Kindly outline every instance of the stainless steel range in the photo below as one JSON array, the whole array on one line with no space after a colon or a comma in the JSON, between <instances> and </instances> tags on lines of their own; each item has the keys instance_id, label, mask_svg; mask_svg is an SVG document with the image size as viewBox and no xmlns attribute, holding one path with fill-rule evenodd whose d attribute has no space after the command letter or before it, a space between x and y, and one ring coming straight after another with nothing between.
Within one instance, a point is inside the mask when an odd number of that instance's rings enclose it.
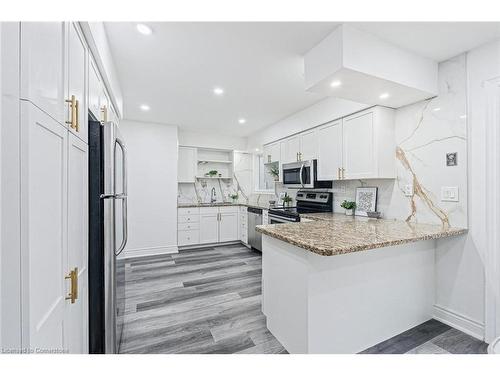
<instances>
[{"instance_id":1,"label":"stainless steel range","mask_svg":"<svg viewBox=\"0 0 500 375\"><path fill-rule=\"evenodd\" d=\"M309 190L298 190L296 197L296 201L297 203L295 207L283 207L271 208L269 211L269 224L278 224L296 222L300 222L300 214L306 213L333 212L333 193Z\"/></svg>"}]
</instances>

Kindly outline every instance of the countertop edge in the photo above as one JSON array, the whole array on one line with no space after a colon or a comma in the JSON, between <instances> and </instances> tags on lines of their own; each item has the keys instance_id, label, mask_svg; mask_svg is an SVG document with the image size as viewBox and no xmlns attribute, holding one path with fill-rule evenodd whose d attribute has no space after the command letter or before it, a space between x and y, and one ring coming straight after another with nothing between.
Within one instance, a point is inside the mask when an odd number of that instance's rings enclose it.
<instances>
[{"instance_id":1,"label":"countertop edge","mask_svg":"<svg viewBox=\"0 0 500 375\"><path fill-rule=\"evenodd\" d=\"M417 236L410 238L382 241L365 245L360 245L346 246L333 251L324 250L320 248L308 245L287 237L265 229L263 226L257 226L256 229L258 232L271 237L293 245L301 248L307 251L323 256L333 256L340 255L386 247L401 245L408 243L451 237L466 234L469 229L461 228L454 228L449 231L438 233Z\"/></svg>"}]
</instances>

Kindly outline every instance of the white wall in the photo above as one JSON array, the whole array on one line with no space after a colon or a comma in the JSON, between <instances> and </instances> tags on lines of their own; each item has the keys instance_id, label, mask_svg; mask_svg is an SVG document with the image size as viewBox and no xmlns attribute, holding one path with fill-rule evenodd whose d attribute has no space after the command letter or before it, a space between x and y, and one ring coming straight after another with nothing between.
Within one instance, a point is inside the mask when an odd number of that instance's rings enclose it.
<instances>
[{"instance_id":1,"label":"white wall","mask_svg":"<svg viewBox=\"0 0 500 375\"><path fill-rule=\"evenodd\" d=\"M348 100L337 98L327 98L315 104L285 118L263 129L261 129L251 135L248 140L248 149L251 150L257 148L261 149L263 145L302 131L312 127L317 126L342 117L363 109L369 107L367 104L359 103Z\"/></svg>"},{"instance_id":2,"label":"white wall","mask_svg":"<svg viewBox=\"0 0 500 375\"><path fill-rule=\"evenodd\" d=\"M177 127L168 125L123 120L119 125L128 149L129 179L129 210L128 214L129 222L129 239L125 252L125 256L137 256L173 252L177 252L177 146L178 138Z\"/></svg>"},{"instance_id":3,"label":"white wall","mask_svg":"<svg viewBox=\"0 0 500 375\"><path fill-rule=\"evenodd\" d=\"M178 137L180 146L185 146L200 147L213 148L235 150L243 151L247 149L247 137L239 137L226 135L215 132L216 133L208 133L188 131L179 130Z\"/></svg>"}]
</instances>

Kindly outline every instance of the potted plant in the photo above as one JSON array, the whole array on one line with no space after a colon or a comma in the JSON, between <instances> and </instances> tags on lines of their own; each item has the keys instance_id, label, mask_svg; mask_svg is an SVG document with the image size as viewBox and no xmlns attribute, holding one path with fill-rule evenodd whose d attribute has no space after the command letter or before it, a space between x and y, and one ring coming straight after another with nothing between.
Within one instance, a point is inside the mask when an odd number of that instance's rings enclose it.
<instances>
[{"instance_id":1,"label":"potted plant","mask_svg":"<svg viewBox=\"0 0 500 375\"><path fill-rule=\"evenodd\" d=\"M237 193L233 193L235 194L230 194L229 196L232 200L234 204L238 199L238 197L239 197Z\"/></svg>"},{"instance_id":2,"label":"potted plant","mask_svg":"<svg viewBox=\"0 0 500 375\"><path fill-rule=\"evenodd\" d=\"M270 167L269 172L269 173L274 179L276 182L279 178L279 167L274 165Z\"/></svg>"},{"instance_id":3,"label":"potted plant","mask_svg":"<svg viewBox=\"0 0 500 375\"><path fill-rule=\"evenodd\" d=\"M341 207L345 209L345 214L349 216L353 215L356 207L356 203L354 201L350 201L344 200L344 201L341 205Z\"/></svg>"},{"instance_id":4,"label":"potted plant","mask_svg":"<svg viewBox=\"0 0 500 375\"><path fill-rule=\"evenodd\" d=\"M208 172L204 175L208 177L213 177L217 176L218 172L217 170L212 170Z\"/></svg>"},{"instance_id":5,"label":"potted plant","mask_svg":"<svg viewBox=\"0 0 500 375\"><path fill-rule=\"evenodd\" d=\"M284 207L290 207L292 201L293 201L292 197L291 197L287 195L284 196L282 200L283 202Z\"/></svg>"}]
</instances>

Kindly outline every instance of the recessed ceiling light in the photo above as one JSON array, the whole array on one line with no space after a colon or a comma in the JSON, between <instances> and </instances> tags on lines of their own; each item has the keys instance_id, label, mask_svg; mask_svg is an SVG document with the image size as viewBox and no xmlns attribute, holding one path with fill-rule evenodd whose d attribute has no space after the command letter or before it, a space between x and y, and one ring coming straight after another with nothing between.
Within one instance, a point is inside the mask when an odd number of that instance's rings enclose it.
<instances>
[{"instance_id":1,"label":"recessed ceiling light","mask_svg":"<svg viewBox=\"0 0 500 375\"><path fill-rule=\"evenodd\" d=\"M441 108L439 107L437 107L432 110L436 112L437 112L441 110Z\"/></svg>"},{"instance_id":2,"label":"recessed ceiling light","mask_svg":"<svg viewBox=\"0 0 500 375\"><path fill-rule=\"evenodd\" d=\"M460 119L466 119L467 117L465 114L460 116L459 115Z\"/></svg>"},{"instance_id":3,"label":"recessed ceiling light","mask_svg":"<svg viewBox=\"0 0 500 375\"><path fill-rule=\"evenodd\" d=\"M144 24L140 23L141 24L137 24L136 27L139 32L144 35L151 35L153 31L152 30L150 27Z\"/></svg>"},{"instance_id":4,"label":"recessed ceiling light","mask_svg":"<svg viewBox=\"0 0 500 375\"><path fill-rule=\"evenodd\" d=\"M213 93L216 95L220 96L224 94L224 89L220 87L216 87L213 89Z\"/></svg>"},{"instance_id":5,"label":"recessed ceiling light","mask_svg":"<svg viewBox=\"0 0 500 375\"><path fill-rule=\"evenodd\" d=\"M150 110L150 106L145 104L141 104L143 105L140 105L140 109L143 111L148 111Z\"/></svg>"},{"instance_id":6,"label":"recessed ceiling light","mask_svg":"<svg viewBox=\"0 0 500 375\"><path fill-rule=\"evenodd\" d=\"M338 87L342 85L342 82L338 80L335 80L331 82L330 85L333 88Z\"/></svg>"},{"instance_id":7,"label":"recessed ceiling light","mask_svg":"<svg viewBox=\"0 0 500 375\"><path fill-rule=\"evenodd\" d=\"M378 97L381 99L385 99L389 97L389 93L383 93Z\"/></svg>"},{"instance_id":8,"label":"recessed ceiling light","mask_svg":"<svg viewBox=\"0 0 500 375\"><path fill-rule=\"evenodd\" d=\"M259 148L255 148L255 151L258 152L259 152Z\"/></svg>"},{"instance_id":9,"label":"recessed ceiling light","mask_svg":"<svg viewBox=\"0 0 500 375\"><path fill-rule=\"evenodd\" d=\"M242 118L241 118L239 119L238 120L239 124L242 124L246 123L246 119Z\"/></svg>"}]
</instances>

